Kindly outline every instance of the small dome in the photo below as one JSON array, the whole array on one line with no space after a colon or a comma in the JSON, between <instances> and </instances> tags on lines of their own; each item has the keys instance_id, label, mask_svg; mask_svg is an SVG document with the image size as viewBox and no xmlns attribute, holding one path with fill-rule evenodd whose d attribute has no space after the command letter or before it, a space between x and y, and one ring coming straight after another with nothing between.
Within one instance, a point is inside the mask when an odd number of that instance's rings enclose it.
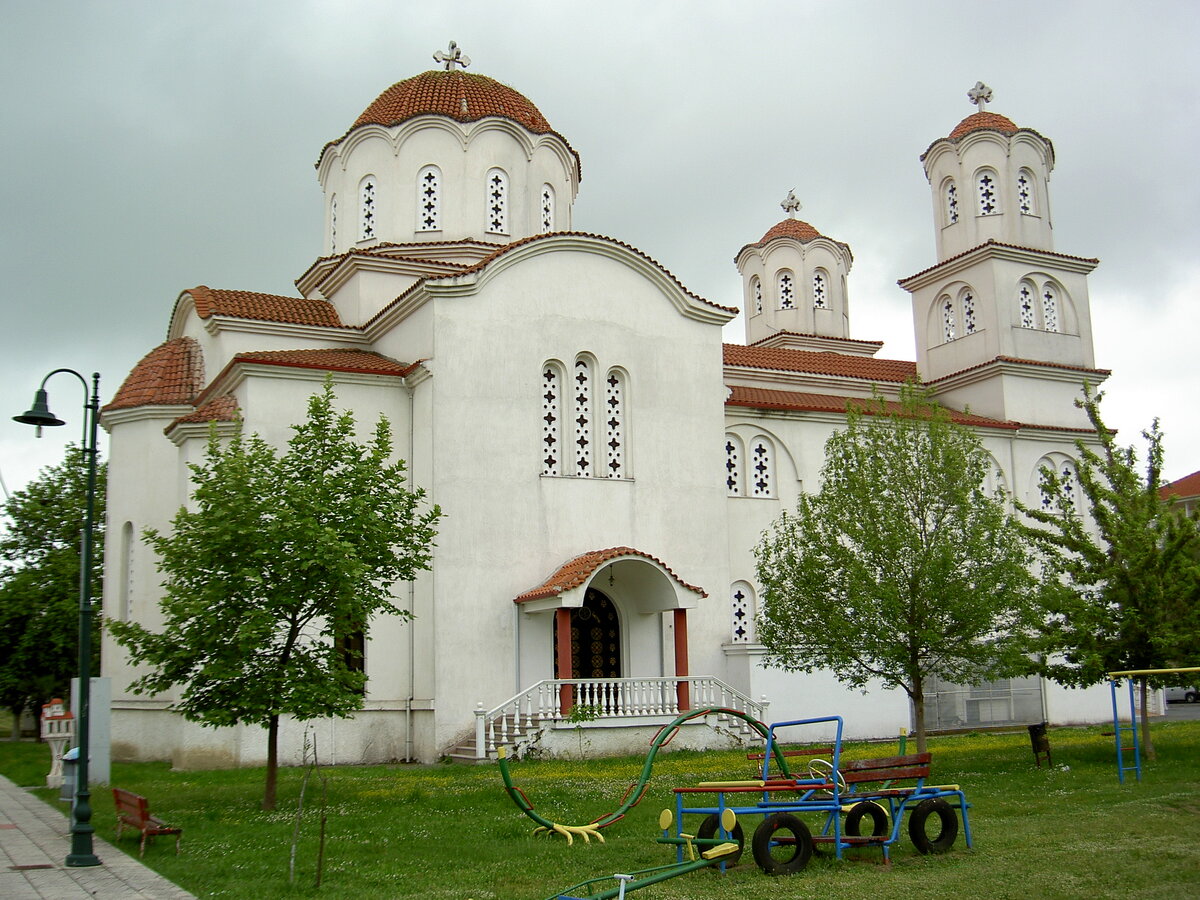
<instances>
[{"instance_id":1,"label":"small dome","mask_svg":"<svg viewBox=\"0 0 1200 900\"><path fill-rule=\"evenodd\" d=\"M167 341L151 351L135 366L105 410L125 409L153 405L175 405L190 404L204 386L204 366L202 353L198 341L188 336Z\"/></svg>"},{"instance_id":2,"label":"small dome","mask_svg":"<svg viewBox=\"0 0 1200 900\"><path fill-rule=\"evenodd\" d=\"M514 89L482 75L460 71L431 70L394 84L378 96L356 120L351 129L368 124L392 126L424 114L444 115L461 122L471 122L487 117L498 117L512 120L532 133L543 134L554 130L532 102Z\"/></svg>"},{"instance_id":3,"label":"small dome","mask_svg":"<svg viewBox=\"0 0 1200 900\"><path fill-rule=\"evenodd\" d=\"M789 237L802 242L807 242L822 236L815 228L808 223L798 219L788 218L783 220L769 230L757 244L761 245L779 237Z\"/></svg>"},{"instance_id":4,"label":"small dome","mask_svg":"<svg viewBox=\"0 0 1200 900\"><path fill-rule=\"evenodd\" d=\"M1006 134L1013 134L1019 130L1018 126L1005 116L987 111L981 111L973 114L962 120L951 132L948 137L952 140L958 139L973 131L980 130L990 130L999 131Z\"/></svg>"}]
</instances>

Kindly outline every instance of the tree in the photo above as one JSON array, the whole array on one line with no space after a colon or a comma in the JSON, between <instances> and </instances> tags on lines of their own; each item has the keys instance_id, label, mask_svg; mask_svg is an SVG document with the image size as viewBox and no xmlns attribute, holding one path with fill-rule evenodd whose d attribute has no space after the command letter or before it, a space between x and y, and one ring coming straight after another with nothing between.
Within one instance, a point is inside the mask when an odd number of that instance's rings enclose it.
<instances>
[{"instance_id":1,"label":"tree","mask_svg":"<svg viewBox=\"0 0 1200 900\"><path fill-rule=\"evenodd\" d=\"M1100 447L1077 440L1079 460L1074 470L1042 469L1041 487L1044 502L1041 508L1021 507L1031 521L1025 531L1040 553L1049 616L1044 631L1046 657L1043 672L1066 685L1086 686L1103 682L1108 673L1200 664L1200 527L1162 498L1163 437L1156 419L1142 435L1147 445L1144 475L1140 473L1137 448L1118 446L1115 433L1104 424L1099 410L1103 395L1088 389L1079 403L1095 429ZM1163 678L1139 677L1142 709L1151 685L1163 685ZM1154 758L1148 721L1143 715L1143 745L1149 758Z\"/></svg>"},{"instance_id":2,"label":"tree","mask_svg":"<svg viewBox=\"0 0 1200 900\"><path fill-rule=\"evenodd\" d=\"M391 430L382 417L367 445L355 442L353 414L335 412L332 380L327 378L324 390L310 398L307 421L295 427L285 452L278 453L257 435L245 438L240 428L224 447L213 432L202 464L192 466L194 509L179 509L170 535L149 529L144 536L158 555L164 582L163 629L154 633L137 623L113 623L112 632L129 649L132 662L152 667L133 683L136 693L156 693L183 686L174 708L187 719L212 727L251 723L266 727L268 746L263 809L275 808L279 719L286 714L299 720L348 715L362 706L365 683L359 639L375 614L411 615L396 605L391 587L430 567L438 507L425 508L423 490L405 487L405 462L392 460Z\"/></svg>"},{"instance_id":3,"label":"tree","mask_svg":"<svg viewBox=\"0 0 1200 900\"><path fill-rule=\"evenodd\" d=\"M0 538L0 702L13 713L13 736L17 736L21 712L68 693L71 677L77 673L82 530L85 519L87 471L87 457L78 446L68 445L62 462L46 468L23 489L14 493L3 505L5 529ZM96 529L92 570L93 596L98 596L102 569L104 465L97 466ZM98 642L94 642L93 672L99 672Z\"/></svg>"},{"instance_id":4,"label":"tree","mask_svg":"<svg viewBox=\"0 0 1200 900\"><path fill-rule=\"evenodd\" d=\"M793 671L831 670L842 683L861 688L874 679L905 691L913 705L917 746L926 748L924 704L926 681L933 676L964 684L1028 672L1031 663L1026 655L1036 613L1036 582L1030 572L1028 551L1002 498L984 489L991 461L973 432L956 424L916 384L903 387L899 404L877 398L849 405L846 429L831 436L826 444L820 491L801 495L794 513L783 512L756 547L758 578L764 593L757 633L767 650L767 664Z\"/></svg>"}]
</instances>

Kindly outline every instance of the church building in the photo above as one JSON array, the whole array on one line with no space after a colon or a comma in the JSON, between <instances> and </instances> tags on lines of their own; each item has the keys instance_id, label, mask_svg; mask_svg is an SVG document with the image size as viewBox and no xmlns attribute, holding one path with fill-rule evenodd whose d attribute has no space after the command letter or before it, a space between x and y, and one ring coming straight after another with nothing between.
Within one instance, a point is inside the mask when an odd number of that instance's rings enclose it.
<instances>
[{"instance_id":1,"label":"church building","mask_svg":"<svg viewBox=\"0 0 1200 900\"><path fill-rule=\"evenodd\" d=\"M465 68L467 60L453 43L436 68L389 86L320 151L316 169L324 200L321 255L297 278L293 297L203 285L181 291L167 316L165 340L140 361L102 412L110 448L104 616L159 625L160 574L142 531L165 530L189 497L189 464L201 461L212 423L226 435L240 416L246 429L281 447L330 372L339 407L352 409L364 433L385 414L411 477L443 511L432 570L394 590L413 618L382 617L371 622L362 658L368 680L364 709L349 719L315 723L327 762L432 761L449 754L488 758L501 743L551 753L579 736L564 716L575 704L593 708L587 739L595 750L645 747L645 736L683 709L729 705L769 721L840 713L851 737L893 736L912 722L908 697L896 690L849 691L827 674L797 675L765 668L754 627L757 599L753 549L763 531L818 481L826 438L841 426L851 398L898 397L901 383L918 377L957 420L973 428L992 457L992 485L1037 504L1040 466L1073 476L1074 441L1089 432L1074 398L1106 377L1093 358L1087 277L1098 261L1055 251L1049 187L1055 156L1049 139L988 109L985 85L969 93L980 108L931 142L920 158L930 187L937 259L898 283L911 294L917 360L879 359L882 342L851 335L847 279L854 261L850 246L796 217L799 203L789 194L783 218L734 251L743 296L707 299L689 290L666 266L617 238L577 229L572 206L581 185L580 153L521 92ZM129 694L135 673L119 645L105 636L102 669L112 678L114 759L170 759L182 767L262 763L266 742L257 728L202 729L168 711L172 697ZM971 686L935 684L927 707L929 728L1104 720L1109 696L1030 678ZM292 722L282 730L281 759L298 758L304 726ZM745 344L724 344L721 330L743 309ZM700 745L725 727L716 720L680 739Z\"/></svg>"}]
</instances>

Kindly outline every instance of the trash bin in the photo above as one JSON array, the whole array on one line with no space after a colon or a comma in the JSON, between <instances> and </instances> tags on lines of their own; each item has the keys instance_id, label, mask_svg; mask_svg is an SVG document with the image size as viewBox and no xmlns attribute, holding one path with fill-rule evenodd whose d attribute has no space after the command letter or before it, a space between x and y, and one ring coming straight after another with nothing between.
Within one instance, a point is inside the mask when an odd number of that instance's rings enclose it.
<instances>
[{"instance_id":1,"label":"trash bin","mask_svg":"<svg viewBox=\"0 0 1200 900\"><path fill-rule=\"evenodd\" d=\"M1051 765L1050 746L1047 733L1048 722L1027 725L1030 737L1032 750L1038 767L1041 768L1042 755L1045 756L1047 764Z\"/></svg>"},{"instance_id":2,"label":"trash bin","mask_svg":"<svg viewBox=\"0 0 1200 900\"><path fill-rule=\"evenodd\" d=\"M75 796L77 779L77 767L79 755L79 747L68 750L62 757L62 768L63 778L59 797L60 801L73 801Z\"/></svg>"}]
</instances>

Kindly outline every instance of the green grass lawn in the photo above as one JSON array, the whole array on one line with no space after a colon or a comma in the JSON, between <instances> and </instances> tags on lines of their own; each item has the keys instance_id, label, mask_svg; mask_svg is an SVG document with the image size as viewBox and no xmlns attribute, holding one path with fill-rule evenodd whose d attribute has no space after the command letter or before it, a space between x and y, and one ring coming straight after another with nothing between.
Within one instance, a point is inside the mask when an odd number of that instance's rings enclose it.
<instances>
[{"instance_id":1,"label":"green grass lawn","mask_svg":"<svg viewBox=\"0 0 1200 900\"><path fill-rule=\"evenodd\" d=\"M149 797L155 814L184 828L183 853L175 857L170 839L161 839L147 850L146 863L200 897L448 898L482 900L540 900L587 878L666 864L674 850L656 843L658 811L672 803L671 788L706 780L750 777L744 754L679 752L660 756L643 803L605 832L605 844L532 836L532 824L506 797L495 765L343 767L328 769L328 830L324 885L315 890L319 784L309 783L298 853L296 885L288 884L288 864L301 771L281 772L279 812L261 812L262 769L173 773L166 764L114 764L113 783ZM1200 722L1155 724L1158 760L1146 765L1142 781L1117 782L1112 738L1095 729L1051 729L1055 769L1036 769L1025 732L932 738L934 782L960 782L970 799L975 850L967 851L961 835L953 852L933 858L917 855L905 836L893 850L893 866L881 866L879 851L859 850L843 863L818 857L798 876L774 879L759 872L748 851L729 874L699 871L634 893L637 900L682 900L832 897L917 898L1180 898L1200 896ZM586 761L513 762L514 779L544 816L566 824L583 824L613 809L642 766L640 757ZM40 744L0 742L0 772L21 784L43 784L49 750ZM97 788L94 820L99 836L113 840L111 794ZM848 745L847 757L883 756L895 745ZM137 843L127 834L121 848L136 855ZM760 820L746 822L748 836Z\"/></svg>"}]
</instances>

